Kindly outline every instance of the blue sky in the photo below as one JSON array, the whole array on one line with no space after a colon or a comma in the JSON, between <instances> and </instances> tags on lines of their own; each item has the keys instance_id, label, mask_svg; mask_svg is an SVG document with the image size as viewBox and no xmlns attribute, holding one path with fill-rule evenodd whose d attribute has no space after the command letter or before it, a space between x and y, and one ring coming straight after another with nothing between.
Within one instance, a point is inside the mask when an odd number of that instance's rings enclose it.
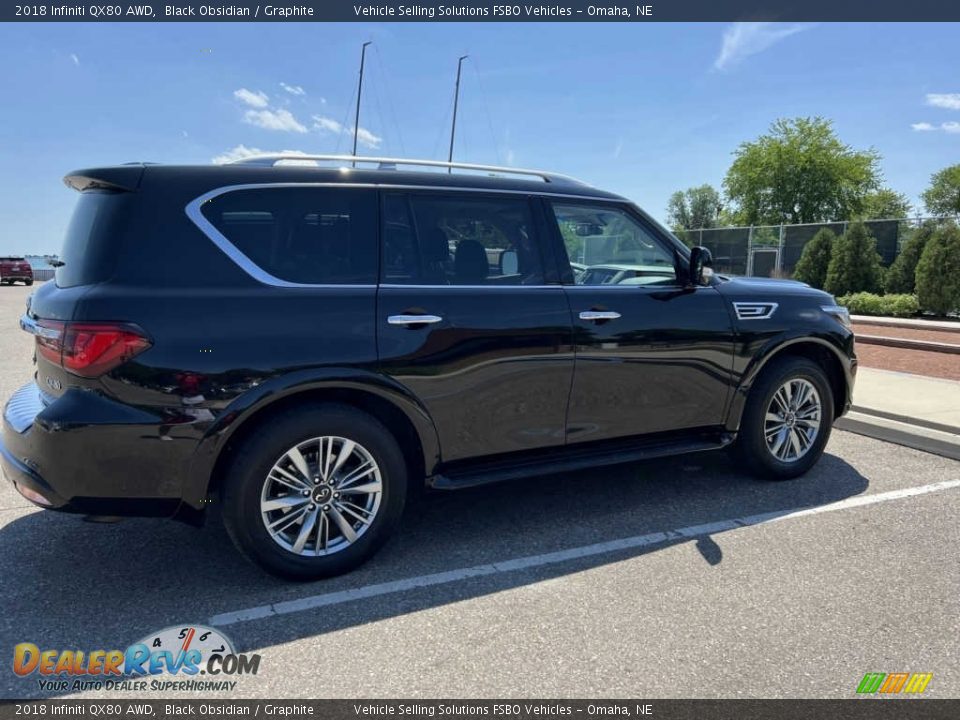
<instances>
[{"instance_id":1,"label":"blue sky","mask_svg":"<svg viewBox=\"0 0 960 720\"><path fill-rule=\"evenodd\" d=\"M662 219L670 193L705 181L719 187L736 145L763 132L777 117L818 114L833 119L841 139L855 147L879 149L887 184L916 201L933 172L960 159L960 26L951 24L765 25L692 24L320 24L0 24L0 97L4 98L0 121L0 252L56 252L75 197L59 180L70 169L138 160L201 163L247 150L349 151L360 43L370 39L360 136L362 153L444 158L446 154L456 58L466 52L455 158L459 160L550 168L624 194Z\"/></svg>"}]
</instances>

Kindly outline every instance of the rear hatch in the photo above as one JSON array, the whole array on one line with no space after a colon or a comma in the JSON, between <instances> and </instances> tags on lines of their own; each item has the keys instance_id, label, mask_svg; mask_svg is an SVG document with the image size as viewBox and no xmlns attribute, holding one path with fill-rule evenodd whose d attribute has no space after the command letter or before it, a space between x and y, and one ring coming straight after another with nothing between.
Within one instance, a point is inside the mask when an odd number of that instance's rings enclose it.
<instances>
[{"instance_id":1,"label":"rear hatch","mask_svg":"<svg viewBox=\"0 0 960 720\"><path fill-rule=\"evenodd\" d=\"M31 267L26 259L22 257L10 256L0 257L0 278L32 276L32 271Z\"/></svg>"},{"instance_id":2,"label":"rear hatch","mask_svg":"<svg viewBox=\"0 0 960 720\"><path fill-rule=\"evenodd\" d=\"M53 282L44 283L29 299L20 325L35 336L38 388L49 397L57 397L72 387L98 387L101 375L146 348L150 344L138 329L105 317L94 322L75 320L77 306L85 293L94 285L109 281L115 274L119 254L128 231L131 209L136 201L136 191L144 169L142 164L75 172L65 178L66 185L80 193L67 230Z\"/></svg>"}]
</instances>

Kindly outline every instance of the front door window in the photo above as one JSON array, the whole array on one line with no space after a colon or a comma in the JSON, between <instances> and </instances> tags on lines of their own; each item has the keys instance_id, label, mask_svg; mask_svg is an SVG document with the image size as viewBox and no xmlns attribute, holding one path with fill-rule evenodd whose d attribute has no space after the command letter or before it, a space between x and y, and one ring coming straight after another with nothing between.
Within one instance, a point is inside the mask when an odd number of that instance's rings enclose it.
<instances>
[{"instance_id":1,"label":"front door window","mask_svg":"<svg viewBox=\"0 0 960 720\"><path fill-rule=\"evenodd\" d=\"M553 209L578 285L674 285L676 281L673 256L651 234L645 227L623 210L615 207L553 203Z\"/></svg>"}]
</instances>

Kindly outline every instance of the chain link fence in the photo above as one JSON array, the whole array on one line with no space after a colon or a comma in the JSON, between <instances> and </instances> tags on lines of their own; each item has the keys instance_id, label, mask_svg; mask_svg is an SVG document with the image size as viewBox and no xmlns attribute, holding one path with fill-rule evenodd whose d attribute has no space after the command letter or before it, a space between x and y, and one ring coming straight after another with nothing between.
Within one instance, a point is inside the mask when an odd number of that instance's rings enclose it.
<instances>
[{"instance_id":1,"label":"chain link fence","mask_svg":"<svg viewBox=\"0 0 960 720\"><path fill-rule=\"evenodd\" d=\"M675 234L688 245L703 245L713 253L715 271L726 274L768 277L791 277L806 244L822 229L828 228L838 236L846 232L849 222L829 222L823 223L770 225L766 226L708 228L680 231ZM927 222L945 222L956 218L917 217L906 219L886 219L865 221L868 231L877 241L877 248L884 266L888 267L915 230Z\"/></svg>"}]
</instances>

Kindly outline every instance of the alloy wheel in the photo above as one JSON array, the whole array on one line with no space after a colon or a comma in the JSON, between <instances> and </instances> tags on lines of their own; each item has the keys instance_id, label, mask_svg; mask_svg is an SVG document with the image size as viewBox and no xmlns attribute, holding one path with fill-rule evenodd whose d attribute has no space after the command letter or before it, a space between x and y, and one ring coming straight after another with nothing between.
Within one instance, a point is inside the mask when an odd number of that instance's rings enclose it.
<instances>
[{"instance_id":1,"label":"alloy wheel","mask_svg":"<svg viewBox=\"0 0 960 720\"><path fill-rule=\"evenodd\" d=\"M784 382L774 394L765 415L764 424L764 436L767 449L777 460L787 463L796 462L806 455L814 444L818 435L822 418L822 406L819 394L812 382L802 378L794 378Z\"/></svg>"},{"instance_id":2,"label":"alloy wheel","mask_svg":"<svg viewBox=\"0 0 960 720\"><path fill-rule=\"evenodd\" d=\"M302 442L286 451L273 465L263 483L260 502L261 516L265 527L274 541L286 550L301 556L325 556L341 551L352 545L370 528L380 507L383 487L380 468L369 451L354 440L333 436L322 436Z\"/></svg>"}]
</instances>

